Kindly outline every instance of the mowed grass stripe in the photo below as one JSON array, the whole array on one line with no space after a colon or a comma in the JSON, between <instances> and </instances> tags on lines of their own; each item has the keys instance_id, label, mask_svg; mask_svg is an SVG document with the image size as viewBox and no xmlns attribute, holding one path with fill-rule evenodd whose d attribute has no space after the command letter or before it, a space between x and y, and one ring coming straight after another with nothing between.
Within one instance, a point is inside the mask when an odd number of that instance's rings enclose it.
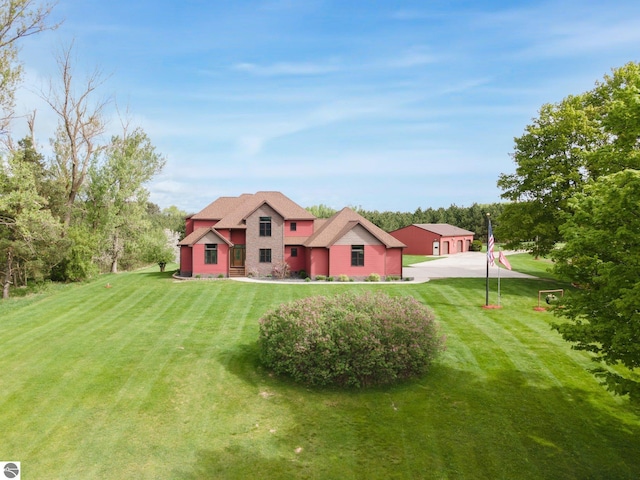
<instances>
[{"instance_id":1,"label":"mowed grass stripe","mask_svg":"<svg viewBox=\"0 0 640 480\"><path fill-rule=\"evenodd\" d=\"M98 404L100 408L112 401L109 395L114 382L119 380L126 369L117 361L120 353L135 341L145 331L143 318L137 318L137 322L131 322L130 318L136 318L135 312L146 303L152 304L154 292L147 290L142 293L131 285L126 296L113 303L107 311L101 303L99 314L95 316L95 320L86 319L89 328L82 329L82 335L77 335L74 342L68 342L66 355L62 352L53 358L57 366L47 371L56 373L42 382L41 395L46 395L47 402L34 400L33 404L36 411L34 416L47 419L48 427L43 430L39 438L34 438L30 451L41 452L45 449L43 444L51 444L48 440L50 432L55 430L57 435L59 423L64 422L66 429L72 429L74 423L68 421L72 417L76 423L83 421L82 413ZM91 403L90 398L100 396L99 402ZM162 292L155 292L156 301ZM82 431L86 433L86 426L82 425ZM83 321L82 317L74 320Z\"/></svg>"},{"instance_id":2,"label":"mowed grass stripe","mask_svg":"<svg viewBox=\"0 0 640 480\"><path fill-rule=\"evenodd\" d=\"M537 352L529 347L536 344L535 336L518 336L498 321L496 317L506 316L506 310L498 311L480 311L478 298L482 298L478 288L454 288L443 282L441 292L447 301L443 301L441 296L430 296L424 299L436 306L436 311L447 311L445 329L449 332L453 330L458 341L466 341L469 349L473 350L479 356L492 357L495 361L484 364L484 369L507 387L511 384L518 388L529 386L560 387L559 381L547 362L541 359ZM513 409L525 418L537 417L540 405L546 401L547 391L534 389L535 393L525 407L514 404ZM457 368L460 367L453 360L446 352L444 362ZM503 423L511 417L507 412L502 412L498 417ZM504 424L504 431L512 431L517 422ZM585 373L583 370L572 371L584 380ZM506 399L500 398L495 401L503 406ZM567 392L563 391L558 394L563 401ZM560 350L569 348L565 343ZM517 445L517 441L512 440L510 444ZM464 282L452 282L459 285ZM550 335L545 329L545 336ZM537 381L531 382L532 377Z\"/></svg>"},{"instance_id":3,"label":"mowed grass stripe","mask_svg":"<svg viewBox=\"0 0 640 480\"><path fill-rule=\"evenodd\" d=\"M48 339L37 335L33 346L28 342L21 348L16 345L5 349L12 358L12 365L17 366L11 370L11 384L2 389L2 402L11 400L11 395L15 396L24 390L20 387L26 383L33 387L31 397L20 394L20 398L24 405L22 414L31 410L44 409L40 414L52 421L51 428L55 427L55 418L45 413L49 407L63 412L61 406L55 406L49 401L42 399L54 399L60 396L67 398L66 394L59 395L59 392L78 391L78 379L88 380L85 376L88 370L94 368L94 351L104 344L105 340L101 330L105 324L94 311L79 315L75 309L70 317L47 315L47 329L53 332ZM136 305L139 296L134 297L130 296L118 297L111 303L120 309L126 304L131 308ZM79 300L90 306L91 289L87 289L85 297ZM77 299L77 289L65 294L60 302L64 303L66 296L72 295ZM97 305L102 309L104 304L101 302ZM47 428L41 433L46 436Z\"/></svg>"},{"instance_id":4,"label":"mowed grass stripe","mask_svg":"<svg viewBox=\"0 0 640 480\"><path fill-rule=\"evenodd\" d=\"M72 375L77 388L36 385L24 382L15 389L16 396L3 404L0 425L10 442L0 443L0 457L24 460L34 478L68 478L69 472L83 478L243 478L258 473L264 478L634 478L640 451L640 420L624 399L610 397L578 363L583 359L548 328L549 314L532 312L531 300L545 284L533 280L503 283L503 311L483 312L484 282L478 279L440 280L421 285L309 285L248 284L234 281L174 283L167 276L142 272L111 277L112 287L86 285L100 311L88 312L84 331L75 316L56 320L67 332L67 344L58 347L70 353L57 365L23 357L19 361L43 362L46 371ZM309 389L272 376L259 367L255 346L259 316L280 303L309 295L381 289L395 295L413 295L432 307L449 337L449 348L424 378L391 388L351 391ZM30 328L17 321L20 311L13 303L6 313L13 328ZM117 292L112 309L105 308L102 292ZM35 398L41 410L21 408L22 398ZM47 430L38 447L27 455L24 447ZM121 309L130 294L140 297L137 307ZM43 416L46 395L56 394L47 413L56 423ZM1 361L10 368L23 369L8 356ZM97 329L91 320L101 316L105 323ZM73 345L80 347L81 357L71 357ZM27 301L25 310L40 302ZM44 348L32 355L52 352Z\"/></svg>"},{"instance_id":5,"label":"mowed grass stripe","mask_svg":"<svg viewBox=\"0 0 640 480\"><path fill-rule=\"evenodd\" d=\"M167 366L186 353L182 347L183 339L189 336L191 331L196 327L198 319L206 318L201 314L207 306L207 300L210 296L209 292L201 291L198 296L193 296L191 292L181 292L181 296L186 294L191 302L188 308L178 309L173 308L174 303L170 299L160 298L164 305L156 315L147 314L148 334L138 339L140 342L122 350L123 368L113 368L117 376L107 395L113 399L100 410L99 420L94 422L84 438L81 448L76 452L94 451L98 460L90 470L81 468L87 464L86 456L78 455L69 459L68 468L74 471L81 471L90 478L100 478L109 474L110 467L104 463L104 454L125 456L134 448L151 448L154 442L149 441L154 430L160 427L164 420L162 416L154 414L156 410L163 411L162 405L167 401L165 379L167 375ZM117 420L122 411L128 411L136 420L131 422L121 422ZM122 318L129 326L131 319Z\"/></svg>"}]
</instances>

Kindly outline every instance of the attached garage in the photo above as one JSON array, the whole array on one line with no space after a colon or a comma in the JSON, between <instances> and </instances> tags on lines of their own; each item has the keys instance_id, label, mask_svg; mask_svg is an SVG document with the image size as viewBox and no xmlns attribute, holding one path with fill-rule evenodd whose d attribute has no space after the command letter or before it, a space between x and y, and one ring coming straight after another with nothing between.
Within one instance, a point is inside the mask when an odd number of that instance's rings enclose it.
<instances>
[{"instance_id":1,"label":"attached garage","mask_svg":"<svg viewBox=\"0 0 640 480\"><path fill-rule=\"evenodd\" d=\"M434 256L455 254L469 251L475 233L449 224L414 224L391 232L389 234L408 246L402 253L409 255L434 255Z\"/></svg>"}]
</instances>

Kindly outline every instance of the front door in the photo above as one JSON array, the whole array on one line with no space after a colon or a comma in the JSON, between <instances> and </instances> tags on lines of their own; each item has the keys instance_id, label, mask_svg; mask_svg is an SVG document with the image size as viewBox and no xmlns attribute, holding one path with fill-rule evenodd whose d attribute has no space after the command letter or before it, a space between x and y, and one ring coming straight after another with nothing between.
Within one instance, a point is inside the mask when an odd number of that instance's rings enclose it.
<instances>
[{"instance_id":1,"label":"front door","mask_svg":"<svg viewBox=\"0 0 640 480\"><path fill-rule=\"evenodd\" d=\"M246 251L245 245L233 245L231 253L231 267L242 267L245 265Z\"/></svg>"}]
</instances>

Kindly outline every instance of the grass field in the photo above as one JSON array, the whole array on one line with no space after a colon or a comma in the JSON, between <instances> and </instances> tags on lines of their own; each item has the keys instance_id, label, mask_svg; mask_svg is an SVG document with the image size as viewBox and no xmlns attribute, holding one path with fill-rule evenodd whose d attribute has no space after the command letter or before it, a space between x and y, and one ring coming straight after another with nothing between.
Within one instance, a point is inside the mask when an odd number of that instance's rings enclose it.
<instances>
[{"instance_id":1,"label":"grass field","mask_svg":"<svg viewBox=\"0 0 640 480\"><path fill-rule=\"evenodd\" d=\"M625 398L613 397L585 370L591 363L585 354L574 351L550 329L551 313L534 311L538 290L555 284L548 280L502 280L502 310L483 310L485 279L449 279L420 284L334 284L308 283L285 285L214 281L173 282L170 275L145 271L111 276L35 296L0 303L0 433L0 461L21 461L24 479L194 479L297 478L330 479L624 479L638 478L640 459L640 411ZM259 318L270 307L302 296L380 288L394 295L413 295L433 308L448 338L448 349L423 379L390 388L359 391L309 389L269 375L258 364L255 345Z\"/></svg>"}]
</instances>

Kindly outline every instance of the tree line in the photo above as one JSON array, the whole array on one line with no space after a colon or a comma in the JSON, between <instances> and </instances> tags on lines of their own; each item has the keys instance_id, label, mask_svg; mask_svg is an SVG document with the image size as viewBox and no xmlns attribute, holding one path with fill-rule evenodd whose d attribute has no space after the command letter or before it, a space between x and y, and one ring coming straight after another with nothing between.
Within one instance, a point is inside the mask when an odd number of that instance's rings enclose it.
<instances>
[{"instance_id":1,"label":"tree line","mask_svg":"<svg viewBox=\"0 0 640 480\"><path fill-rule=\"evenodd\" d=\"M104 139L107 128L105 109L114 102L98 94L105 81L98 70L81 82L75 77L72 45L55 54L58 73L39 94L58 119L57 127L50 140L53 152L46 157L39 149L36 140L36 110L26 116L30 134L17 140L13 138L12 127L16 121L14 96L23 70L18 58L18 45L23 38L60 26L48 23L54 4L39 4L32 0L11 0L0 3L0 126L3 146L0 164L0 279L4 299L8 297L12 288L26 285L30 280L51 279L61 281L81 280L103 271L116 272L150 262L168 262L176 258L164 231L183 228L185 214L174 207L163 211L149 202L149 193L144 186L163 169L166 159L155 148L144 130L130 125L126 117L120 117L121 132Z\"/></svg>"},{"instance_id":2,"label":"tree line","mask_svg":"<svg viewBox=\"0 0 640 480\"><path fill-rule=\"evenodd\" d=\"M414 224L423 224L444 223L456 226L466 230L474 232L474 238L480 240L486 239L487 231L487 214L489 214L493 225L499 218L504 208L504 203L498 203L482 204L474 203L468 207L458 206L454 204L446 208L441 207L436 209L429 207L425 209L419 207L413 212L388 211L366 210L361 207L351 207L357 212L375 225L388 232ZM307 210L319 218L328 218L338 211L323 204L308 207Z\"/></svg>"}]
</instances>

